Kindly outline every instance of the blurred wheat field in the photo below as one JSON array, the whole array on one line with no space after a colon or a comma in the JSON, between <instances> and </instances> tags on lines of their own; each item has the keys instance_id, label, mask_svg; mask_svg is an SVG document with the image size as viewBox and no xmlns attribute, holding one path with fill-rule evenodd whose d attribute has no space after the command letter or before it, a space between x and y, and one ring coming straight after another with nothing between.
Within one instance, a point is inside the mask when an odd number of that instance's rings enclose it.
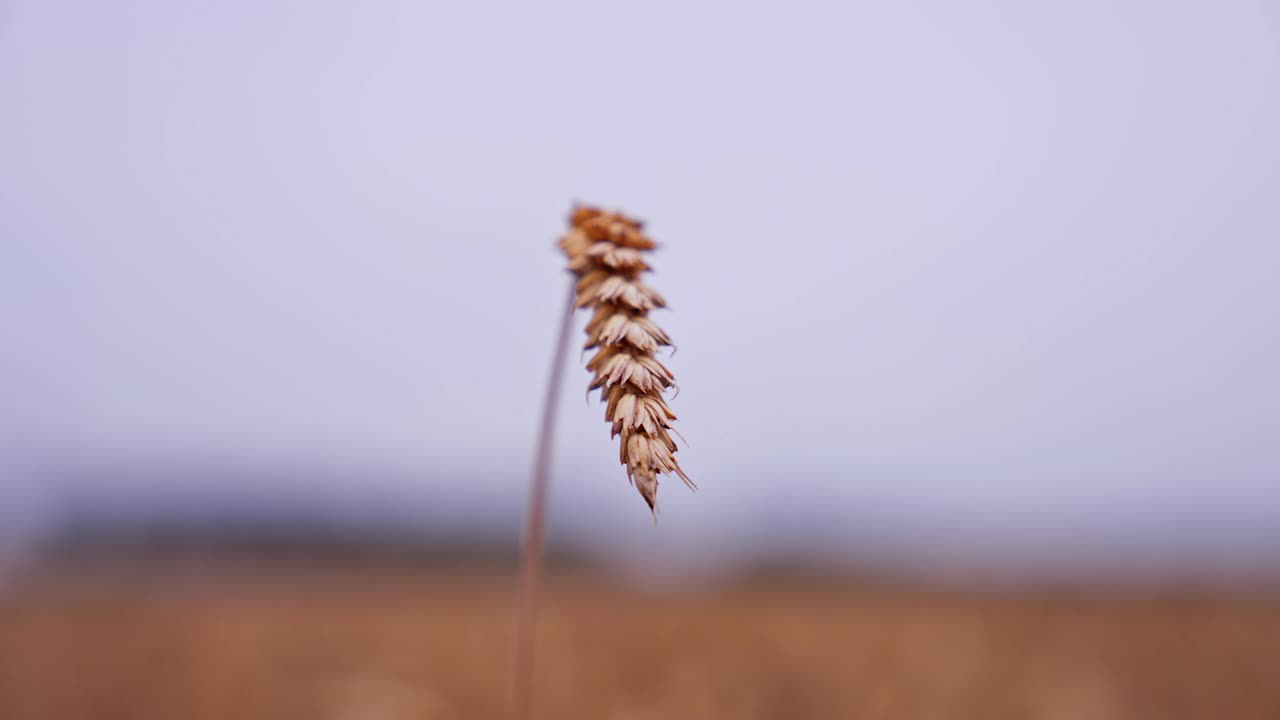
<instances>
[{"instance_id":1,"label":"blurred wheat field","mask_svg":"<svg viewBox=\"0 0 1280 720\"><path fill-rule=\"evenodd\" d=\"M1280 719L1280 605L1203 599L1108 599L948 596L778 583L685 594L644 593L586 581L552 581L541 604L534 707L541 718L861 718L867 720L942 718L1075 720L1213 718ZM7 720L268 720L418 720L503 717L512 627L512 586L506 580L416 580L378 576L326 577L301 581L230 579L193 586L163 583L31 587L0 598L0 718Z\"/></svg>"}]
</instances>

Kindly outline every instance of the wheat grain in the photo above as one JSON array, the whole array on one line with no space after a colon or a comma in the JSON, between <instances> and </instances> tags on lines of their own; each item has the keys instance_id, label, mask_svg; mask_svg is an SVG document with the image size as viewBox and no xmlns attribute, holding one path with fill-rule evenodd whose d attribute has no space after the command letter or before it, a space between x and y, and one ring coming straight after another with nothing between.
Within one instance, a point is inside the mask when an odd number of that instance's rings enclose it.
<instances>
[{"instance_id":1,"label":"wheat grain","mask_svg":"<svg viewBox=\"0 0 1280 720\"><path fill-rule=\"evenodd\" d=\"M676 445L670 435L675 417L662 395L676 383L673 374L656 358L656 351L673 345L669 336L647 316L650 310L666 306L665 298L640 280L640 275L650 270L643 253L658 246L644 232L642 223L623 214L580 205L571 212L568 232L561 238L560 246L568 258L568 267L577 277L575 307L593 310L587 326L584 349L597 351L585 365L593 375L588 390L599 389L606 407L605 420L612 424L611 437L620 435L620 461L630 482L637 488L651 510L655 510L659 475L677 474L690 488L696 487L675 459Z\"/></svg>"}]
</instances>

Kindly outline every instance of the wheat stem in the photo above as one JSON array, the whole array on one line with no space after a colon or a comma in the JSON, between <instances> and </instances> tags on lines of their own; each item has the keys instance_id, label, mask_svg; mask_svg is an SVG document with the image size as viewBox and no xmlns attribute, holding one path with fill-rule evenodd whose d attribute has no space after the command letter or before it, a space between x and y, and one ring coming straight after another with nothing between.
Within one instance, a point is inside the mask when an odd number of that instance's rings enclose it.
<instances>
[{"instance_id":1,"label":"wheat stem","mask_svg":"<svg viewBox=\"0 0 1280 720\"><path fill-rule=\"evenodd\" d=\"M514 663L512 682L512 719L527 720L531 712L532 684L537 598L541 578L547 498L550 482L550 469L558 404L572 321L575 297L575 283L570 280L547 382L530 481L530 487L521 556L516 622Z\"/></svg>"}]
</instances>

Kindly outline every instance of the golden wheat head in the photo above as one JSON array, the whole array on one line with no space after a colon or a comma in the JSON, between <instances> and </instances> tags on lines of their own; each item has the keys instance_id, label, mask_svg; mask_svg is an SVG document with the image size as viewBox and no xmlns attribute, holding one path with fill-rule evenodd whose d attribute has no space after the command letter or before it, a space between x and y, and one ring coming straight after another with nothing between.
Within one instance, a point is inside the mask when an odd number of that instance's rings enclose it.
<instances>
[{"instance_id":1,"label":"golden wheat head","mask_svg":"<svg viewBox=\"0 0 1280 720\"><path fill-rule=\"evenodd\" d=\"M597 351L585 366L594 375L588 390L600 389L612 435L620 437L620 461L626 468L627 475L651 509L655 510L659 475L676 474L692 489L694 485L675 460L677 446L671 437L672 423L676 418L662 395L676 383L673 375L656 357L657 350L672 344L669 336L648 317L650 309L665 307L665 299L639 279L649 269L644 253L657 246L643 231L643 223L619 213L607 212L593 207L577 206L570 215L568 232L562 238L559 245L568 258L568 267L577 277L575 307L592 310L584 349Z\"/></svg>"}]
</instances>

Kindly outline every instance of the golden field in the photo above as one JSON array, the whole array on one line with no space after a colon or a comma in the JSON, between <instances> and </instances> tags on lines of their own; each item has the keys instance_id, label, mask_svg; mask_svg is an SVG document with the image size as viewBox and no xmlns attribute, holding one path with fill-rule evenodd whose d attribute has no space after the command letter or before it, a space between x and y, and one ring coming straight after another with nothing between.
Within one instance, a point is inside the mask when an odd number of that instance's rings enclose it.
<instances>
[{"instance_id":1,"label":"golden field","mask_svg":"<svg viewBox=\"0 0 1280 720\"><path fill-rule=\"evenodd\" d=\"M585 580L560 579L549 584L541 604L535 702L539 718L644 719L767 718L1135 720L1280 719L1280 604L1226 599L1035 597L929 594L781 581L678 594L637 591ZM301 578L228 577L196 583L163 580L35 584L0 595L0 718L7 720L417 720L503 717L512 639L512 583L507 579L343 573Z\"/></svg>"}]
</instances>

